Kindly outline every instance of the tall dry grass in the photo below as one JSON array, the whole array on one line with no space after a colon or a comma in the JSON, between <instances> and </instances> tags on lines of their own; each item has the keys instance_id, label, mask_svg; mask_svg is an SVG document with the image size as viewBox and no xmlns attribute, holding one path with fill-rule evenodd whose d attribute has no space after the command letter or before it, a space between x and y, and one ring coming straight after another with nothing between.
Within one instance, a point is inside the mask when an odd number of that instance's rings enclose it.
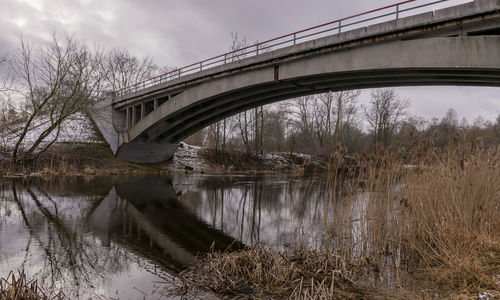
<instances>
[{"instance_id":1,"label":"tall dry grass","mask_svg":"<svg viewBox=\"0 0 500 300\"><path fill-rule=\"evenodd\" d=\"M485 149L466 145L456 145L445 149L429 148L410 165L402 160L398 154L392 151L381 151L377 157L360 158L355 169L342 167L342 159L336 159L327 177L331 194L326 201L333 206L332 213L325 213L324 220L329 229L325 234L325 240L329 250L350 258L369 257L377 262L377 270L398 281L397 275L401 272L409 273L417 281L416 288L435 290L442 296L477 293L486 290L498 295L500 291L499 281L500 267L500 148ZM343 172L333 171L340 169L348 170Z\"/></svg>"}]
</instances>

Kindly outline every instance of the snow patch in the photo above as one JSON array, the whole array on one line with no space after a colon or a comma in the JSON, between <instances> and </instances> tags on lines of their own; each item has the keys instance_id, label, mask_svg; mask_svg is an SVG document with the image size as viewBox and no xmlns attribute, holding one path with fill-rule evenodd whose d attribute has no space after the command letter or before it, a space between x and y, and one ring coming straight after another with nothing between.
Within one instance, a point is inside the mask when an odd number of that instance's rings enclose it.
<instances>
[{"instance_id":1,"label":"snow patch","mask_svg":"<svg viewBox=\"0 0 500 300\"><path fill-rule=\"evenodd\" d=\"M302 153L293 153L278 152L274 153L267 153L259 155L258 158L267 166L271 169L276 170L284 170L295 169L303 167L323 168L325 165L325 161L318 157L315 157L311 155Z\"/></svg>"},{"instance_id":2,"label":"snow patch","mask_svg":"<svg viewBox=\"0 0 500 300\"><path fill-rule=\"evenodd\" d=\"M477 299L480 300L488 300L493 299L495 298L493 294L486 292L482 292L479 294L478 295Z\"/></svg>"},{"instance_id":3,"label":"snow patch","mask_svg":"<svg viewBox=\"0 0 500 300\"><path fill-rule=\"evenodd\" d=\"M169 169L176 170L209 171L210 167L200 155L200 151L204 149L203 147L190 145L183 142L181 142L178 147L174 153L172 158L168 165Z\"/></svg>"},{"instance_id":4,"label":"snow patch","mask_svg":"<svg viewBox=\"0 0 500 300\"><path fill-rule=\"evenodd\" d=\"M60 132L56 142L94 142L98 141L91 123L86 116L80 113L78 113L62 121ZM22 146L29 147L50 125L50 121L45 119L40 118L34 120L24 139ZM18 124L7 129L7 132L0 133L1 145L5 148L13 148L17 141L21 132L23 124ZM42 146L53 140L56 136L58 130L54 130L45 138L41 145Z\"/></svg>"}]
</instances>

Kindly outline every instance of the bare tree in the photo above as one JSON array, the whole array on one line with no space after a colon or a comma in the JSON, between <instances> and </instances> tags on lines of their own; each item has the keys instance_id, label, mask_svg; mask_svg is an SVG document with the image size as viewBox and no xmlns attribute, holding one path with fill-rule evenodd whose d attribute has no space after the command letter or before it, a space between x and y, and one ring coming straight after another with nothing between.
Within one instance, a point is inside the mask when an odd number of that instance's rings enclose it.
<instances>
[{"instance_id":1,"label":"bare tree","mask_svg":"<svg viewBox=\"0 0 500 300\"><path fill-rule=\"evenodd\" d=\"M92 53L86 45L70 36L59 38L54 33L51 43L46 46L34 46L22 39L18 52L13 61L13 68L17 93L21 96L25 102L27 118L20 131L12 153L12 162L34 159L54 143L58 138L62 123L71 116L83 110L98 99L106 72L103 68L102 54L98 52ZM38 122L44 124L38 136L32 141L25 140L27 134Z\"/></svg>"},{"instance_id":2,"label":"bare tree","mask_svg":"<svg viewBox=\"0 0 500 300\"><path fill-rule=\"evenodd\" d=\"M459 131L460 124L457 112L454 108L449 108L440 122L437 119L430 127L430 131L432 131L433 139L437 146L445 146L449 144L455 140ZM468 127L466 119L464 123L462 120L462 127Z\"/></svg>"},{"instance_id":3,"label":"bare tree","mask_svg":"<svg viewBox=\"0 0 500 300\"><path fill-rule=\"evenodd\" d=\"M3 68L6 64L7 60L6 56L0 56L0 115L0 151L5 147L5 137L8 126L8 114L9 110L6 93L8 89L7 86L7 77Z\"/></svg>"},{"instance_id":4,"label":"bare tree","mask_svg":"<svg viewBox=\"0 0 500 300\"><path fill-rule=\"evenodd\" d=\"M236 126L238 129L241 140L248 155L252 152L251 147L251 120L252 118L248 111L245 111L235 116L236 120Z\"/></svg>"},{"instance_id":5,"label":"bare tree","mask_svg":"<svg viewBox=\"0 0 500 300\"><path fill-rule=\"evenodd\" d=\"M492 125L494 131L500 139L500 113L497 117L495 122L494 125Z\"/></svg>"},{"instance_id":6,"label":"bare tree","mask_svg":"<svg viewBox=\"0 0 500 300\"><path fill-rule=\"evenodd\" d=\"M369 131L373 138L374 144L375 145L379 143L388 146L393 136L407 114L406 111L410 104L409 100L401 98L395 93L393 89L378 89L372 91L369 106L364 108L366 117L369 127Z\"/></svg>"},{"instance_id":7,"label":"bare tree","mask_svg":"<svg viewBox=\"0 0 500 300\"><path fill-rule=\"evenodd\" d=\"M115 49L106 55L105 66L108 71L106 74L106 82L108 86L106 87L114 91L117 91L152 77L157 72L158 68L153 62L152 58L149 57L139 58L135 55L127 50L123 49Z\"/></svg>"},{"instance_id":8,"label":"bare tree","mask_svg":"<svg viewBox=\"0 0 500 300\"><path fill-rule=\"evenodd\" d=\"M288 115L290 125L296 129L288 130L301 137L294 138L298 147L301 151L316 152L326 154L332 151L337 143L351 146L354 133L358 133L356 121L357 119L357 99L360 95L360 91L343 91L339 92L330 92L313 96L300 97L286 102L282 105L283 111Z\"/></svg>"},{"instance_id":9,"label":"bare tree","mask_svg":"<svg viewBox=\"0 0 500 300\"><path fill-rule=\"evenodd\" d=\"M7 92L8 89L7 84L8 80L7 79L6 70L2 70L5 65L6 65L7 61L7 58L4 54L3 56L0 56L0 97L1 97L3 93Z\"/></svg>"},{"instance_id":10,"label":"bare tree","mask_svg":"<svg viewBox=\"0 0 500 300\"><path fill-rule=\"evenodd\" d=\"M333 115L335 122L333 141L334 145L340 143L347 146L351 143L353 136L353 132L357 127L357 112L358 114L357 100L362 91L358 90L353 90L351 91L342 91L333 93L334 98Z\"/></svg>"},{"instance_id":11,"label":"bare tree","mask_svg":"<svg viewBox=\"0 0 500 300\"><path fill-rule=\"evenodd\" d=\"M239 129L239 133L241 134L242 141L248 151L251 148L248 148L250 140L248 133L249 123L247 123L248 119L245 112L235 116L229 117L210 125L207 130L207 143L218 151L220 150L225 151L228 138L232 135L235 129ZM239 37L238 33L232 32L231 35L232 40L230 48L231 54L226 57L226 61L229 62L237 61L244 58L247 54L245 49L242 49L249 45L245 37L241 38Z\"/></svg>"},{"instance_id":12,"label":"bare tree","mask_svg":"<svg viewBox=\"0 0 500 300\"><path fill-rule=\"evenodd\" d=\"M269 106L265 106L263 112L266 117L262 118L265 122L263 126L264 130L261 131L262 135L262 142L263 150L268 151L283 151L286 143L286 116L284 112L278 109L273 109Z\"/></svg>"},{"instance_id":13,"label":"bare tree","mask_svg":"<svg viewBox=\"0 0 500 300\"><path fill-rule=\"evenodd\" d=\"M317 144L317 137L322 135L318 131L317 125L322 123L317 120L318 116L317 112L314 111L315 104L317 103L317 99L313 96L304 96L280 103L281 109L287 116L287 130L292 141L290 148L293 148L300 151L311 152L315 152Z\"/></svg>"}]
</instances>

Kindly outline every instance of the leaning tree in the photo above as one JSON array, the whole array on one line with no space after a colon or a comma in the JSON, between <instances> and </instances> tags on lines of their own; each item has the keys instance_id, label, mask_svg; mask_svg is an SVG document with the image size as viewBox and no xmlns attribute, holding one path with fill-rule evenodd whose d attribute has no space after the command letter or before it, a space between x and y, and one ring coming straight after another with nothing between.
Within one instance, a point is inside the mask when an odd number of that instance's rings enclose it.
<instances>
[{"instance_id":1,"label":"leaning tree","mask_svg":"<svg viewBox=\"0 0 500 300\"><path fill-rule=\"evenodd\" d=\"M71 36L59 37L54 33L51 41L44 45L37 45L21 40L21 44L12 62L15 90L19 97L24 103L23 107L26 118L19 132L11 157L13 162L25 161L35 159L56 141L59 135L62 123L75 113L80 112L93 103L98 100L106 72L103 56L99 51L92 51L82 42ZM35 127L41 127L39 134L33 139L27 139L27 133Z\"/></svg>"}]
</instances>

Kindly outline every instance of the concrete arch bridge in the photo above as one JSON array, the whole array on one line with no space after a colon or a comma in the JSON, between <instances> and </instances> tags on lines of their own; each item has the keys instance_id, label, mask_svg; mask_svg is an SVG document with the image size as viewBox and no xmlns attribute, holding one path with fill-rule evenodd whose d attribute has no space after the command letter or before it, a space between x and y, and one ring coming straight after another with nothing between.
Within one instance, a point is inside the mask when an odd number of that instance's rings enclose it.
<instances>
[{"instance_id":1,"label":"concrete arch bridge","mask_svg":"<svg viewBox=\"0 0 500 300\"><path fill-rule=\"evenodd\" d=\"M408 16L412 11L427 9L444 1L421 4L421 0L410 0L365 13L334 21L273 39L184 67L126 88L105 99L96 110L100 114L94 114L94 120L117 157L128 161L146 163L158 162L170 159L179 141L197 131L219 120L254 107L295 97L332 91L369 88L405 86L447 85L500 87L500 0L477 0L463 4Z\"/></svg>"}]
</instances>

